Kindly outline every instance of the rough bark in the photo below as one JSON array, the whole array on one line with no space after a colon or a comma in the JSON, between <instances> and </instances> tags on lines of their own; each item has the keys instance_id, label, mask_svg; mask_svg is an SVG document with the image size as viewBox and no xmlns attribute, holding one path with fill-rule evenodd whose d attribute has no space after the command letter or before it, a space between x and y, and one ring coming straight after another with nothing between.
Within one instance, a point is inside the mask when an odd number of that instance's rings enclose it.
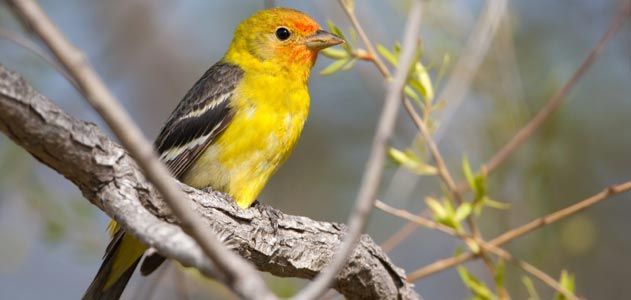
<instances>
[{"instance_id":1,"label":"rough bark","mask_svg":"<svg viewBox=\"0 0 631 300\"><path fill-rule=\"evenodd\" d=\"M212 265L194 241L172 222L176 222L151 185L147 182L134 162L121 147L101 132L96 125L71 117L49 100L31 88L23 78L0 65L0 130L37 159L73 182L81 191L85 198L119 222L130 233L165 256L175 259L187 266L191 266L210 276L214 275ZM345 232L345 225L316 221L305 217L286 215L276 210L278 228L274 230L268 210L257 207L245 210L239 209L228 196L217 192L196 190L181 183L182 189L190 199L185 199L224 243L255 265L259 270L286 277L312 278L327 265L341 242ZM419 298L405 278L403 270L395 266L369 236L364 235L347 263L336 279L334 288L349 299L415 299Z\"/></svg>"}]
</instances>

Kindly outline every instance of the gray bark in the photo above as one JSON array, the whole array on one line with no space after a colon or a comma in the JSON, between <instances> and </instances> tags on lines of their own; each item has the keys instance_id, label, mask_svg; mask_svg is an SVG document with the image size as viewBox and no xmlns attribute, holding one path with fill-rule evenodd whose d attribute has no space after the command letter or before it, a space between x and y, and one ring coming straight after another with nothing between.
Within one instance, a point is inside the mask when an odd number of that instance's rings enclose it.
<instances>
[{"instance_id":1,"label":"gray bark","mask_svg":"<svg viewBox=\"0 0 631 300\"><path fill-rule=\"evenodd\" d=\"M23 78L0 65L0 130L37 159L65 177L80 189L85 198L116 220L130 233L147 245L154 248L160 253L185 265L197 268L203 273L210 276L216 275L211 264L197 244L176 225L174 219L151 185L147 182L131 157L117 144L100 131L94 124L79 120L67 114L49 100L34 90ZM312 278L329 263L345 234L345 225L318 221L300 216L287 215L276 211L278 228L274 230L268 211L259 207L242 210L226 195L211 191L202 191L180 184L182 189L190 199L181 200L190 202L192 207L225 244L256 266L260 270L284 277ZM412 285L406 281L403 270L394 265L369 236L365 235L338 276L333 287L348 299L419 299Z\"/></svg>"}]
</instances>

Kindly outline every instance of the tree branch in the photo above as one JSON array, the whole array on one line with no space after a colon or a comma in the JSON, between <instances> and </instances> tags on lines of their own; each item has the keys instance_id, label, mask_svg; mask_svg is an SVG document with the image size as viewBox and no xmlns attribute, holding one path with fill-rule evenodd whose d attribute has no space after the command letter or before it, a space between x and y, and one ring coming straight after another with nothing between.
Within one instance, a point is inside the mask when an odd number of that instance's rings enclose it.
<instances>
[{"instance_id":1,"label":"tree branch","mask_svg":"<svg viewBox=\"0 0 631 300\"><path fill-rule=\"evenodd\" d=\"M530 138L543 123L560 105L567 94L595 61L600 55L604 47L619 29L623 21L631 16L631 1L628 1L612 21L610 26L603 36L597 43L569 80L563 87L552 96L535 116L522 128L499 150L488 161L484 163L476 173L487 175L494 171L503 163ZM416 227L412 227L413 223L409 222L393 234L401 241L414 231ZM462 193L466 192L470 188L465 179L457 184L458 191ZM457 265L463 261L454 257L449 262L450 265ZM442 266L441 261L445 262L450 259L444 259L431 266L437 267ZM399 243L389 243L387 249L393 249Z\"/></svg>"},{"instance_id":2,"label":"tree branch","mask_svg":"<svg viewBox=\"0 0 631 300\"><path fill-rule=\"evenodd\" d=\"M300 292L294 299L305 300L316 299L326 292L335 276L346 262L349 255L355 247L368 222L369 217L375 202L377 193L383 172L388 142L394 130L395 125L404 87L411 67L414 62L414 58L418 45L416 41L420 32L420 27L422 11L422 4L420 0L412 2L404 33L400 62L394 78L388 89L372 143L371 151L362 176L362 180L352 213L349 217L349 233L335 255L330 265L310 284Z\"/></svg>"},{"instance_id":3,"label":"tree branch","mask_svg":"<svg viewBox=\"0 0 631 300\"><path fill-rule=\"evenodd\" d=\"M484 9L468 39L466 44L461 52L461 56L451 72L452 73L441 92L436 99L446 99L447 105L439 117L439 121L440 125L434 135L435 142L439 144L451 120L464 100L472 82L478 70L485 58L502 20L506 14L508 4L506 0L487 0Z\"/></svg>"},{"instance_id":4,"label":"tree branch","mask_svg":"<svg viewBox=\"0 0 631 300\"><path fill-rule=\"evenodd\" d=\"M393 216L398 217L430 229L438 230L464 241L468 240L476 243L487 251L492 253L505 260L513 263L528 273L534 276L560 293L561 293L568 299L579 299L574 294L566 289L558 282L553 278L539 269L525 261L516 258L505 250L499 247L469 235L464 234L444 225L423 217L415 215L405 210L397 209L386 204L378 200L375 205L379 209Z\"/></svg>"},{"instance_id":5,"label":"tree branch","mask_svg":"<svg viewBox=\"0 0 631 300\"><path fill-rule=\"evenodd\" d=\"M481 166L477 174L488 174L494 171L504 162L531 137L552 114L559 108L566 96L601 55L605 47L622 25L631 15L631 1L627 1L618 14L613 19L607 30L582 62L578 68L561 88L547 100L545 104L530 121L526 124L486 162ZM464 180L458 184L459 191L466 191L469 187Z\"/></svg>"},{"instance_id":6,"label":"tree branch","mask_svg":"<svg viewBox=\"0 0 631 300\"><path fill-rule=\"evenodd\" d=\"M194 267L207 275L216 275L211 263L197 244L176 225L171 224L175 219L154 188L144 177L133 159L119 146L101 132L95 125L71 117L50 101L35 91L19 76L0 65L0 130L40 161L58 172L76 185L88 200L124 226L130 234L167 257L177 260L186 266ZM201 216L206 227L213 230L224 243L262 271L285 277L313 278L330 262L346 233L345 225L315 221L305 217L280 214L277 233L273 233L269 218L256 208L245 210L239 209L228 196L215 192L205 192L180 184L182 190L189 199L183 199ZM385 254L367 235L363 235L342 270L336 277L333 287L349 299L419 299L410 284L406 282L403 270L393 265Z\"/></svg>"},{"instance_id":7,"label":"tree branch","mask_svg":"<svg viewBox=\"0 0 631 300\"><path fill-rule=\"evenodd\" d=\"M600 192L592 196L560 210L545 216L536 219L528 223L504 233L486 243L495 247L498 247L510 241L542 227L576 214L594 205L610 198L614 196L631 190L631 180L623 183L609 186ZM425 267L419 269L413 272L409 275L408 280L415 281L465 262L477 256L471 252L466 252L455 256L439 260Z\"/></svg>"},{"instance_id":8,"label":"tree branch","mask_svg":"<svg viewBox=\"0 0 631 300\"><path fill-rule=\"evenodd\" d=\"M48 17L35 0L9 0L10 4L23 23L31 29L44 43L63 66L67 69L68 73L76 82L86 99L105 121L140 166L148 180L154 185L177 218L182 229L197 241L201 248L212 261L217 271L215 277L225 283L230 289L241 297L247 299L263 299L270 300L277 299L267 287L263 280L248 263L224 247L219 240L204 228L204 224L195 213L191 211L186 202L178 201L186 196L178 188L165 165L161 162L152 145L145 137L131 117L108 89L96 72L90 65L84 54L70 43L63 34Z\"/></svg>"}]
</instances>

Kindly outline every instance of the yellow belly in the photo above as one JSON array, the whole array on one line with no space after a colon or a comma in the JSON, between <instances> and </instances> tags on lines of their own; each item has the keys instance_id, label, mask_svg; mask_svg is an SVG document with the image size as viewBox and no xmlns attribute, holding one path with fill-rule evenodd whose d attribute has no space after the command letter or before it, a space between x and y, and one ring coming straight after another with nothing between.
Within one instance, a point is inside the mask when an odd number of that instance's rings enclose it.
<instances>
[{"instance_id":1,"label":"yellow belly","mask_svg":"<svg viewBox=\"0 0 631 300\"><path fill-rule=\"evenodd\" d=\"M233 108L236 112L231 122L215 142L209 146L194 165L183 177L183 182L197 188L211 187L217 190L228 193L236 200L239 206L245 208L250 206L255 200L269 179L287 158L293 149L301 133L309 109L309 100L306 88L294 90L291 94L286 89L273 90L268 85L263 94L259 90L256 94L248 93L248 89L238 88L233 101Z\"/></svg>"}]
</instances>

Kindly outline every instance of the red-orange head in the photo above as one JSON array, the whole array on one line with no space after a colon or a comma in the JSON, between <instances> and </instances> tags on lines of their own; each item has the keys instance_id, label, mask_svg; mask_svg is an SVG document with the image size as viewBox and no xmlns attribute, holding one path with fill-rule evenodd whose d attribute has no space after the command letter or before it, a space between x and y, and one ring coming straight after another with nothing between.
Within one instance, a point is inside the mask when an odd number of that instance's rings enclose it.
<instances>
[{"instance_id":1,"label":"red-orange head","mask_svg":"<svg viewBox=\"0 0 631 300\"><path fill-rule=\"evenodd\" d=\"M342 39L321 29L320 25L309 16L296 10L284 8L274 8L260 11L245 20L237 27L230 48L225 58L246 68L267 69L274 71L283 71L303 73L307 76L316 59L318 52L325 48L343 43Z\"/></svg>"}]
</instances>

